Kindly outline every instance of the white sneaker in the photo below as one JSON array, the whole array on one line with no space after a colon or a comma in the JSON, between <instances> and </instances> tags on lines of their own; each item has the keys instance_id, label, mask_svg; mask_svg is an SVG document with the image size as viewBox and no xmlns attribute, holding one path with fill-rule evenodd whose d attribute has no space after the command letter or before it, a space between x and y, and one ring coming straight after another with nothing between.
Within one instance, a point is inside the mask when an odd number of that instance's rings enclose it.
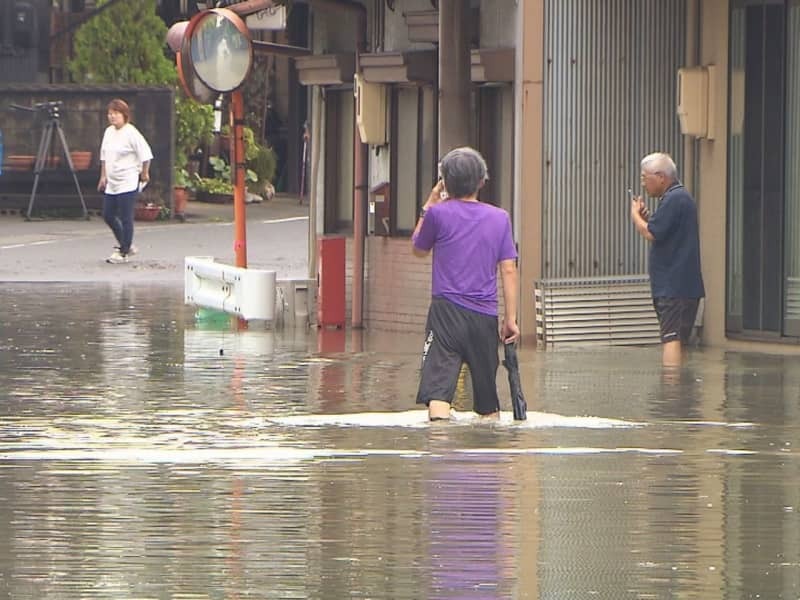
<instances>
[{"instance_id":1,"label":"white sneaker","mask_svg":"<svg viewBox=\"0 0 800 600\"><path fill-rule=\"evenodd\" d=\"M133 244L132 243L127 254L127 256L132 256L137 254L138 252L138 248ZM120 246L114 246L115 251L119 252L121 250Z\"/></svg>"},{"instance_id":2,"label":"white sneaker","mask_svg":"<svg viewBox=\"0 0 800 600\"><path fill-rule=\"evenodd\" d=\"M107 263L116 264L127 263L128 261L127 255L121 253L119 250L115 250L106 260Z\"/></svg>"}]
</instances>

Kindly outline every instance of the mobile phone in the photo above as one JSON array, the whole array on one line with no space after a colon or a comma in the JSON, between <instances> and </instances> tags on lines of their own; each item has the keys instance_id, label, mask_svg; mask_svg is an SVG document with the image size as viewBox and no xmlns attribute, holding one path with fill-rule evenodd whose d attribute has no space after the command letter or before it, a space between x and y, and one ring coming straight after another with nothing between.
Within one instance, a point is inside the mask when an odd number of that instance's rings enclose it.
<instances>
[{"instance_id":1,"label":"mobile phone","mask_svg":"<svg viewBox=\"0 0 800 600\"><path fill-rule=\"evenodd\" d=\"M628 190L629 199L633 200L634 198L634 194L632 188L628 188L627 192Z\"/></svg>"}]
</instances>

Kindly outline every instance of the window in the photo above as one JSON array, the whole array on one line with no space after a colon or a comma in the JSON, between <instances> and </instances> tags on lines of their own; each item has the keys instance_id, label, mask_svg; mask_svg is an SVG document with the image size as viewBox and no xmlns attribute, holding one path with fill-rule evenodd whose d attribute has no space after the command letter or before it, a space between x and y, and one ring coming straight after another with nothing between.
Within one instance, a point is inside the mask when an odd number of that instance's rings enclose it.
<instances>
[{"instance_id":1,"label":"window","mask_svg":"<svg viewBox=\"0 0 800 600\"><path fill-rule=\"evenodd\" d=\"M432 87L395 87L392 92L391 112L392 116L391 143L391 173L393 205L391 234L407 236L412 233L417 221L417 215L436 179L436 150L437 142L435 93Z\"/></svg>"},{"instance_id":2,"label":"window","mask_svg":"<svg viewBox=\"0 0 800 600\"><path fill-rule=\"evenodd\" d=\"M354 170L353 162L354 146L354 99L352 89L328 89L326 98L325 135L325 233L351 233L353 228Z\"/></svg>"}]
</instances>

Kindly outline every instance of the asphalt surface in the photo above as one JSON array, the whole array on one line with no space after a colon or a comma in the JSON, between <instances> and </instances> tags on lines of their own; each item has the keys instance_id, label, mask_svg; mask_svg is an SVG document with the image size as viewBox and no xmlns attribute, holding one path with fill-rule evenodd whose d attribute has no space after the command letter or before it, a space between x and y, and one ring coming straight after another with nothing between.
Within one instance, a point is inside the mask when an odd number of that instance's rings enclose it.
<instances>
[{"instance_id":1,"label":"asphalt surface","mask_svg":"<svg viewBox=\"0 0 800 600\"><path fill-rule=\"evenodd\" d=\"M68 219L26 220L18 215L0 215L0 282L61 282L65 281L183 283L185 256L214 256L218 261L235 264L233 214L233 206L190 201L186 213L186 221L173 220L135 223L134 242L139 252L125 264L109 264L104 261L112 252L116 242L109 228L98 215L88 219ZM297 197L279 195L271 200L247 205L247 247L248 267L275 270L278 278L306 278L308 274L308 205L299 203Z\"/></svg>"}]
</instances>

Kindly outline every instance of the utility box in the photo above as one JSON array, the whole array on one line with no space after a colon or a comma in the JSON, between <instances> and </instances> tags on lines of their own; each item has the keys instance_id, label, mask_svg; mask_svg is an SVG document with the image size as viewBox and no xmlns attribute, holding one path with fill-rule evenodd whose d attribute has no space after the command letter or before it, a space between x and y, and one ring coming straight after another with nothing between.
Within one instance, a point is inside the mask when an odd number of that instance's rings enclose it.
<instances>
[{"instance_id":1,"label":"utility box","mask_svg":"<svg viewBox=\"0 0 800 600\"><path fill-rule=\"evenodd\" d=\"M354 90L356 109L356 121L362 143L379 146L386 144L386 85L366 82L360 74L354 74Z\"/></svg>"},{"instance_id":2,"label":"utility box","mask_svg":"<svg viewBox=\"0 0 800 600\"><path fill-rule=\"evenodd\" d=\"M370 189L368 223L368 232L370 235L385 236L390 236L392 232L391 213L391 196L390 191L391 187L388 181L376 185Z\"/></svg>"},{"instance_id":3,"label":"utility box","mask_svg":"<svg viewBox=\"0 0 800 600\"><path fill-rule=\"evenodd\" d=\"M317 295L317 327L345 327L345 238L340 236L327 236L318 238L317 243L317 264L318 268Z\"/></svg>"},{"instance_id":4,"label":"utility box","mask_svg":"<svg viewBox=\"0 0 800 600\"><path fill-rule=\"evenodd\" d=\"M716 71L714 65L682 68L678 70L677 85L677 110L682 134L712 140L715 136L714 125L715 117L714 106L716 83L715 77Z\"/></svg>"}]
</instances>

